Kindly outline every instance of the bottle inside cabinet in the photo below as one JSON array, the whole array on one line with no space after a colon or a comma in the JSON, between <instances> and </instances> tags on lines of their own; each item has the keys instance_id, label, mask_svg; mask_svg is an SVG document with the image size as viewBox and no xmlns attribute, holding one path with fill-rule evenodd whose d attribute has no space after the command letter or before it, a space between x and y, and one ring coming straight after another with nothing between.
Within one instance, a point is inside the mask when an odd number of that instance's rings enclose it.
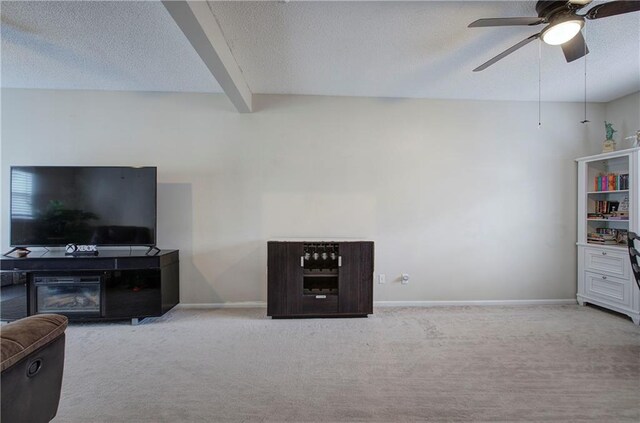
<instances>
[{"instance_id":1,"label":"bottle inside cabinet","mask_svg":"<svg viewBox=\"0 0 640 423\"><path fill-rule=\"evenodd\" d=\"M303 295L338 295L338 268L340 264L339 248L337 243L305 243L303 248L304 254L302 258L303 270Z\"/></svg>"}]
</instances>

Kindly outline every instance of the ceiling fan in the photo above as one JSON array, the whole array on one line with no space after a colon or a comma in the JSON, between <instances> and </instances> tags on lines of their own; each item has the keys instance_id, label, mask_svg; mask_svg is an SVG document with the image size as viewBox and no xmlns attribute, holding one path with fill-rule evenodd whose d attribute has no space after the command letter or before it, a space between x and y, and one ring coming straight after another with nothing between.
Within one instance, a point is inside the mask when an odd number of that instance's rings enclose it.
<instances>
[{"instance_id":1,"label":"ceiling fan","mask_svg":"<svg viewBox=\"0 0 640 423\"><path fill-rule=\"evenodd\" d=\"M482 71L535 39L541 38L546 43L552 45L560 45L567 61L571 62L584 56L589 52L584 38L581 31L585 23L585 19L590 20L603 18L633 12L640 11L640 1L613 1L595 6L582 15L577 12L593 1L591 0L537 1L535 8L538 15L537 17L517 17L480 19L471 23L468 27L531 26L543 24L548 24L542 31L523 40L476 68L473 72Z\"/></svg>"}]
</instances>

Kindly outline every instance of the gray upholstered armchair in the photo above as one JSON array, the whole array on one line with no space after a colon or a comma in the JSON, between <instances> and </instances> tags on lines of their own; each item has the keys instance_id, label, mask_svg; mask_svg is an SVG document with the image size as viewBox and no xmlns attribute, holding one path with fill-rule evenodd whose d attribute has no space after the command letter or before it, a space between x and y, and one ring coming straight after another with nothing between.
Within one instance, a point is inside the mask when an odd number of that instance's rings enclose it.
<instances>
[{"instance_id":1,"label":"gray upholstered armchair","mask_svg":"<svg viewBox=\"0 0 640 423\"><path fill-rule=\"evenodd\" d=\"M24 422L36 423L48 422L54 418L57 412L61 389L64 362L65 332L67 325L67 318L60 315L42 314L25 318L0 327L1 371L1 417L3 423Z\"/></svg>"}]
</instances>

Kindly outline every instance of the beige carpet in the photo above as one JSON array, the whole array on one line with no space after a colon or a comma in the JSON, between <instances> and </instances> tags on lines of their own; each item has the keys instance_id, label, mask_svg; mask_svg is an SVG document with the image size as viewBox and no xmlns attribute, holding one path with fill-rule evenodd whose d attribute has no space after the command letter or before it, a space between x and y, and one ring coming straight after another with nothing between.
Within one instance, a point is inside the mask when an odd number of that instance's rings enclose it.
<instances>
[{"instance_id":1,"label":"beige carpet","mask_svg":"<svg viewBox=\"0 0 640 423\"><path fill-rule=\"evenodd\" d=\"M640 329L625 318L590 307L568 306L522 306L508 307L380 308L368 319L269 320L264 309L175 310L162 317L135 327L124 323L71 325L67 331L67 353L61 403L55 422L287 422L514 421L592 421L597 422L640 421Z\"/></svg>"}]
</instances>

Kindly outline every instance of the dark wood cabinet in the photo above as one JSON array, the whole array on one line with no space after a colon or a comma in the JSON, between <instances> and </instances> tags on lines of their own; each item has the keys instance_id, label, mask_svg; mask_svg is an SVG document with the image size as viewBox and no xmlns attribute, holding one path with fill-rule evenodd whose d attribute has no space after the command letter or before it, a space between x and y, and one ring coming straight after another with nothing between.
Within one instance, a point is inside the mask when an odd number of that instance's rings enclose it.
<instances>
[{"instance_id":1,"label":"dark wood cabinet","mask_svg":"<svg viewBox=\"0 0 640 423\"><path fill-rule=\"evenodd\" d=\"M363 313L371 314L373 301L373 242L347 242L340 244L340 253L343 258L341 267L339 267L339 275L338 279L339 285L338 311L341 313Z\"/></svg>"},{"instance_id":2,"label":"dark wood cabinet","mask_svg":"<svg viewBox=\"0 0 640 423\"><path fill-rule=\"evenodd\" d=\"M300 258L303 254L303 243L293 242L268 242L268 293L267 310L269 316L277 316L296 315L302 313L302 287L303 269L300 265Z\"/></svg>"},{"instance_id":3,"label":"dark wood cabinet","mask_svg":"<svg viewBox=\"0 0 640 423\"><path fill-rule=\"evenodd\" d=\"M373 313L373 288L374 244L369 241L345 242L301 242L269 241L268 246L268 285L267 314L273 318L300 317L366 316Z\"/></svg>"}]
</instances>

